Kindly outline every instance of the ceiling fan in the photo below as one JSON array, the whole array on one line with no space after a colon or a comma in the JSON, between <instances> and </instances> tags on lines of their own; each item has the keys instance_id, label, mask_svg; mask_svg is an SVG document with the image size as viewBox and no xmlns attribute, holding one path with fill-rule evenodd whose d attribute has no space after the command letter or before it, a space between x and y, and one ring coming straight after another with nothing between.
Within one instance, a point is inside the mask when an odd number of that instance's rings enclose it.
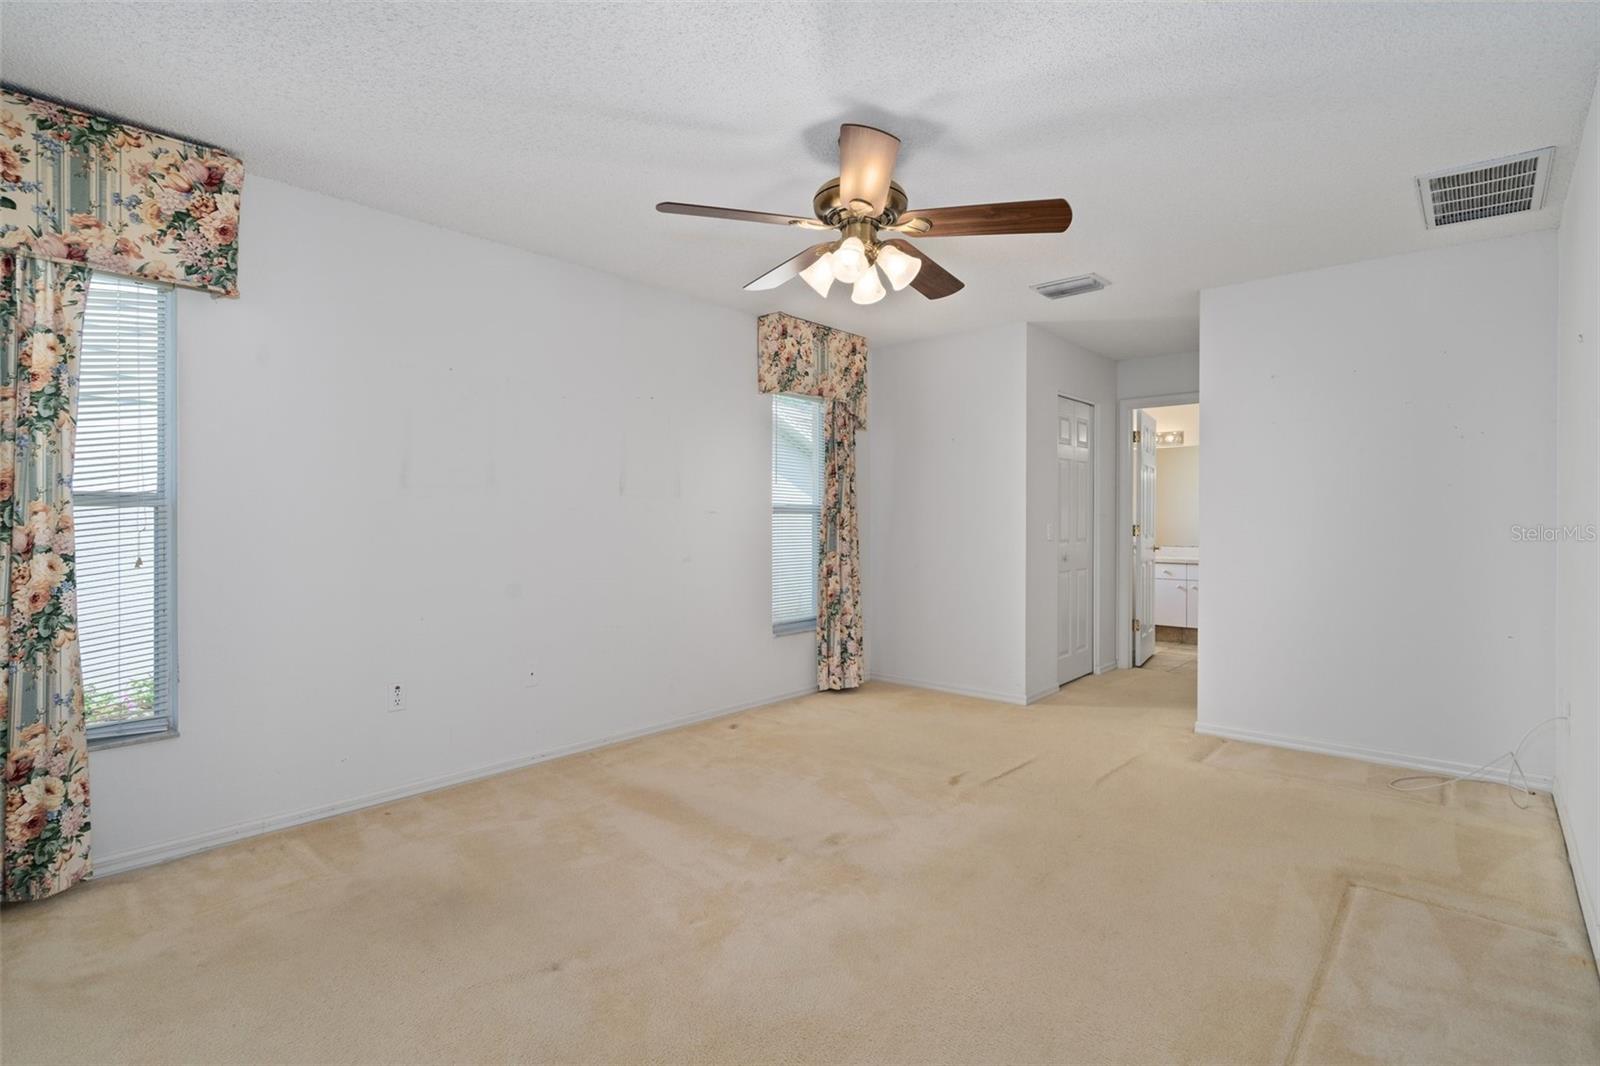
<instances>
[{"instance_id":1,"label":"ceiling fan","mask_svg":"<svg viewBox=\"0 0 1600 1066\"><path fill-rule=\"evenodd\" d=\"M839 230L839 237L811 246L744 286L749 291L772 289L798 276L824 298L835 281L851 285L853 303L874 304L886 295L879 271L896 292L910 285L928 299L940 299L961 290L964 284L900 236L881 239L881 232L927 237L1064 232L1073 220L1069 203L1061 198L927 209L907 210L907 194L892 178L901 141L890 133L865 125L843 124L839 136L840 176L821 185L813 199L814 218L673 202L657 203L659 212L791 226L810 231Z\"/></svg>"}]
</instances>

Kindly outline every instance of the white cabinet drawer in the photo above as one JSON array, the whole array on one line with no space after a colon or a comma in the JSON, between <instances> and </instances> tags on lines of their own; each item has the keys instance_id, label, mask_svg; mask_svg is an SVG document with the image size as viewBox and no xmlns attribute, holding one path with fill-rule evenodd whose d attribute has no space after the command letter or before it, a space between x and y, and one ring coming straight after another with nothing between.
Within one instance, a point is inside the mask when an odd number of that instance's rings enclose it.
<instances>
[{"instance_id":1,"label":"white cabinet drawer","mask_svg":"<svg viewBox=\"0 0 1600 1066\"><path fill-rule=\"evenodd\" d=\"M1187 600L1189 595L1186 582L1181 580L1158 579L1155 583L1154 603L1155 625L1183 627L1187 624L1188 611Z\"/></svg>"},{"instance_id":2,"label":"white cabinet drawer","mask_svg":"<svg viewBox=\"0 0 1600 1066\"><path fill-rule=\"evenodd\" d=\"M1186 564L1176 563L1166 563L1156 560L1154 567L1154 575L1157 580L1187 580L1189 576L1188 572L1189 568Z\"/></svg>"}]
</instances>

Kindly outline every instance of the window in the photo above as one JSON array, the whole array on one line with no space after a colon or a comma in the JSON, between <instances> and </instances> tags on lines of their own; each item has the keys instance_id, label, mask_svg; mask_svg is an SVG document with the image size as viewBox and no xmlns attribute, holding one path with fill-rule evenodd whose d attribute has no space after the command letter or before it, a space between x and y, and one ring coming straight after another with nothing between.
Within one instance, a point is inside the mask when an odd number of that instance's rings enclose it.
<instances>
[{"instance_id":1,"label":"window","mask_svg":"<svg viewBox=\"0 0 1600 1066\"><path fill-rule=\"evenodd\" d=\"M80 350L77 437L73 482L76 541L75 571L86 716L90 739L97 741L170 732L175 728L174 599L172 548L174 484L174 371L173 294L172 288L96 272L91 275Z\"/></svg>"},{"instance_id":2,"label":"window","mask_svg":"<svg viewBox=\"0 0 1600 1066\"><path fill-rule=\"evenodd\" d=\"M824 433L822 400L781 394L773 396L772 489L772 621L775 635L814 629L817 610L818 542L823 476Z\"/></svg>"}]
</instances>

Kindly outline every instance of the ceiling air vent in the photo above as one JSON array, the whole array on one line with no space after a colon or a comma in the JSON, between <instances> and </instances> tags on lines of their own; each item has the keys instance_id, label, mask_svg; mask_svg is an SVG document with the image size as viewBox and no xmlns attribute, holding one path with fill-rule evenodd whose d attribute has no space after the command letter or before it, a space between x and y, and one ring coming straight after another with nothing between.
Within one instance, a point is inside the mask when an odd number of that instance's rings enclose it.
<instances>
[{"instance_id":1,"label":"ceiling air vent","mask_svg":"<svg viewBox=\"0 0 1600 1066\"><path fill-rule=\"evenodd\" d=\"M1048 299L1059 299L1100 290L1110 283L1101 276L1092 273L1071 278L1037 284L1030 287Z\"/></svg>"},{"instance_id":2,"label":"ceiling air vent","mask_svg":"<svg viewBox=\"0 0 1600 1066\"><path fill-rule=\"evenodd\" d=\"M1548 147L1537 151L1419 176L1417 181L1426 227L1432 228L1542 208L1554 147Z\"/></svg>"}]
</instances>

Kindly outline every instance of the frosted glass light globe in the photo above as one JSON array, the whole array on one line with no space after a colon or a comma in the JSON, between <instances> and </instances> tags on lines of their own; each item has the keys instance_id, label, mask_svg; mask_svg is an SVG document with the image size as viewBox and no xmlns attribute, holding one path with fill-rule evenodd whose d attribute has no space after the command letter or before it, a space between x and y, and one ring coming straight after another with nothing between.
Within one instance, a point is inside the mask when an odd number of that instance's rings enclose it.
<instances>
[{"instance_id":1,"label":"frosted glass light globe","mask_svg":"<svg viewBox=\"0 0 1600 1066\"><path fill-rule=\"evenodd\" d=\"M865 274L869 267L864 244L859 238L852 236L844 239L839 247L831 253L833 274L838 281L848 284L855 283Z\"/></svg>"},{"instance_id":2,"label":"frosted glass light globe","mask_svg":"<svg viewBox=\"0 0 1600 1066\"><path fill-rule=\"evenodd\" d=\"M836 278L832 261L832 253L824 253L810 266L800 272L801 279L820 296L826 298Z\"/></svg>"},{"instance_id":3,"label":"frosted glass light globe","mask_svg":"<svg viewBox=\"0 0 1600 1066\"><path fill-rule=\"evenodd\" d=\"M899 291L905 288L916 276L922 264L922 260L910 255L891 245L885 245L879 249L876 260L877 267L882 270L894 290Z\"/></svg>"},{"instance_id":4,"label":"frosted glass light globe","mask_svg":"<svg viewBox=\"0 0 1600 1066\"><path fill-rule=\"evenodd\" d=\"M873 304L884 298L886 291L879 278L877 269L869 264L866 270L855 283L852 292L851 301L860 305Z\"/></svg>"}]
</instances>

